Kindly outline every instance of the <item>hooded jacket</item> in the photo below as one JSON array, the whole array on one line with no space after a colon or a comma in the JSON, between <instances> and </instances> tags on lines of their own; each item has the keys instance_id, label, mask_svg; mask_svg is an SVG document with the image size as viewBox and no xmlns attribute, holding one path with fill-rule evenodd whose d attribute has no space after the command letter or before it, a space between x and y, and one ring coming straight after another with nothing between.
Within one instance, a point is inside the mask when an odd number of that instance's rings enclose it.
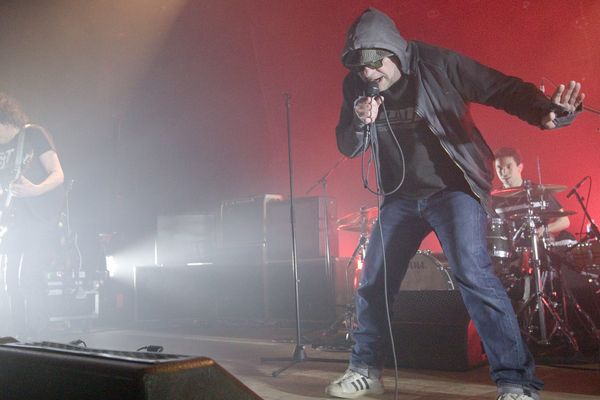
<instances>
[{"instance_id":1,"label":"hooded jacket","mask_svg":"<svg viewBox=\"0 0 600 400\"><path fill-rule=\"evenodd\" d=\"M368 48L378 48L390 51L399 58L402 74L412 75L416 82L416 113L426 120L427 126L436 136L452 160L460 169L474 194L479 198L483 206L490 211L490 193L493 177L493 153L475 125L469 111L469 103L474 102L497 108L539 127L543 116L551 111L551 102L532 83L527 83L516 77L508 76L456 52L414 41L407 41L401 36L392 20L380 11L370 8L361 15L349 29L342 55L342 63L350 51ZM337 146L345 156L354 157L363 151L364 124L354 114L354 101L364 94L365 84L356 73L350 72L343 81L343 100L339 122L336 128Z\"/></svg>"}]
</instances>

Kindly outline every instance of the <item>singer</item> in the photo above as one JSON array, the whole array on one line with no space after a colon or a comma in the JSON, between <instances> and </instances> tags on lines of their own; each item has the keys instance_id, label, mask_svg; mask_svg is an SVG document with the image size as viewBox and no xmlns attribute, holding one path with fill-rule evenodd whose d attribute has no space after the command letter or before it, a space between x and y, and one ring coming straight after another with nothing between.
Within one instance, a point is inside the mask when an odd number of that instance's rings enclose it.
<instances>
[{"instance_id":1,"label":"singer","mask_svg":"<svg viewBox=\"0 0 600 400\"><path fill-rule=\"evenodd\" d=\"M409 262L428 233L434 231L439 239L468 311L482 339L489 360L491 377L498 386L498 400L537 400L543 384L535 375L534 361L521 336L515 314L503 286L494 274L486 243L487 217L486 210L490 210L490 191L494 174L492 153L470 116L469 103L473 102L496 107L544 130L571 124L584 99L580 83L570 82L568 86L560 85L549 100L535 85L504 74L453 51L404 39L388 16L372 8L365 11L350 27L342 54L342 62L349 71L343 82L343 101L336 133L338 147L343 154L354 157L374 146L379 159L381 190L384 197L378 222L372 231L356 297L357 327L353 334L354 344L347 372L328 386L326 392L333 397L350 398L383 393L381 378L384 362L384 344L388 335L383 275L387 275L390 305L405 274ZM365 88L372 82L378 83L379 95L366 95ZM373 139L365 143L364 137L368 124Z\"/></svg>"},{"instance_id":2,"label":"singer","mask_svg":"<svg viewBox=\"0 0 600 400\"><path fill-rule=\"evenodd\" d=\"M45 275L51 259L53 233L58 224L58 216L62 200L60 192L55 189L63 183L64 176L60 161L50 136L42 127L27 124L28 119L13 99L0 93L0 189L1 209L0 228L1 239L0 252L6 256L6 288L10 300L11 322L2 324L0 336L14 336L21 341L40 341L46 336L44 331L47 327L48 315L45 307L47 290Z\"/></svg>"}]
</instances>

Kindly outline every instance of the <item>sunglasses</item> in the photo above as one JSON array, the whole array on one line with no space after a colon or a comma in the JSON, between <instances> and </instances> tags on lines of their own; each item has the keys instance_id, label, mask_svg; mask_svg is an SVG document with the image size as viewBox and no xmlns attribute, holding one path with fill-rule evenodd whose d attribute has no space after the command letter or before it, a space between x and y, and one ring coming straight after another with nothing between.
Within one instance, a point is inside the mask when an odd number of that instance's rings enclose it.
<instances>
[{"instance_id":1,"label":"sunglasses","mask_svg":"<svg viewBox=\"0 0 600 400\"><path fill-rule=\"evenodd\" d=\"M375 61L356 66L353 66L349 68L351 71L359 73L359 72L363 71L364 68L367 67L371 69L377 69L382 67L383 65L383 57L382 59Z\"/></svg>"}]
</instances>

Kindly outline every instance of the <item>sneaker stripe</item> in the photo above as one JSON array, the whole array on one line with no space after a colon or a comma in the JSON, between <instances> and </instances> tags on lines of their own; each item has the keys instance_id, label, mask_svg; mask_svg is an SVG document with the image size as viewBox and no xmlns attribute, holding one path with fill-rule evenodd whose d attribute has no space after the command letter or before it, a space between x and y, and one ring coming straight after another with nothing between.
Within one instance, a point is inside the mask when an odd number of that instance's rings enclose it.
<instances>
[{"instance_id":1,"label":"sneaker stripe","mask_svg":"<svg viewBox=\"0 0 600 400\"><path fill-rule=\"evenodd\" d=\"M350 382L354 388L357 393L360 390L357 384L356 385L356 381L351 381L353 382Z\"/></svg>"},{"instance_id":2,"label":"sneaker stripe","mask_svg":"<svg viewBox=\"0 0 600 400\"><path fill-rule=\"evenodd\" d=\"M359 379L358 378L355 382L357 383L360 388L360 390L364 390L363 384L361 380Z\"/></svg>"},{"instance_id":3,"label":"sneaker stripe","mask_svg":"<svg viewBox=\"0 0 600 400\"><path fill-rule=\"evenodd\" d=\"M370 387L366 378L367 377L362 377L362 379L364 383L367 390L371 388Z\"/></svg>"}]
</instances>

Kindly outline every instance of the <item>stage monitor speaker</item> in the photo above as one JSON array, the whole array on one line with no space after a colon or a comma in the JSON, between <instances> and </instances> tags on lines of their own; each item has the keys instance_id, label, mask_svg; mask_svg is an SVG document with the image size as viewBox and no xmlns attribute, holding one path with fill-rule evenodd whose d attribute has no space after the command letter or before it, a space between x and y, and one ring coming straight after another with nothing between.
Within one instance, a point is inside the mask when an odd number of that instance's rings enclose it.
<instances>
[{"instance_id":1,"label":"stage monitor speaker","mask_svg":"<svg viewBox=\"0 0 600 400\"><path fill-rule=\"evenodd\" d=\"M313 259L326 256L325 225L325 207L327 207L330 253L330 257L336 257L338 253L338 233L336 223L337 215L335 199L320 197L303 197L294 200L295 220L295 236L298 259ZM290 260L292 252L290 213L290 201L286 200L269 204L267 211L266 240L267 248L267 260L272 261Z\"/></svg>"},{"instance_id":2,"label":"stage monitor speaker","mask_svg":"<svg viewBox=\"0 0 600 400\"><path fill-rule=\"evenodd\" d=\"M400 290L397 294L393 307L392 327L398 365L402 367L413 368L443 370L467 370L480 365L486 360L478 334L466 311L462 298L458 290ZM389 356L386 362L388 367L393 367L393 359Z\"/></svg>"},{"instance_id":3,"label":"stage monitor speaker","mask_svg":"<svg viewBox=\"0 0 600 400\"><path fill-rule=\"evenodd\" d=\"M140 400L209 400L214 399L245 400L256 400L261 398L210 358L195 357L146 352L129 352L91 349L55 343L44 342L31 344L16 343L0 345L0 397L4 400L24 400L73 399L98 400L117 399Z\"/></svg>"}]
</instances>

